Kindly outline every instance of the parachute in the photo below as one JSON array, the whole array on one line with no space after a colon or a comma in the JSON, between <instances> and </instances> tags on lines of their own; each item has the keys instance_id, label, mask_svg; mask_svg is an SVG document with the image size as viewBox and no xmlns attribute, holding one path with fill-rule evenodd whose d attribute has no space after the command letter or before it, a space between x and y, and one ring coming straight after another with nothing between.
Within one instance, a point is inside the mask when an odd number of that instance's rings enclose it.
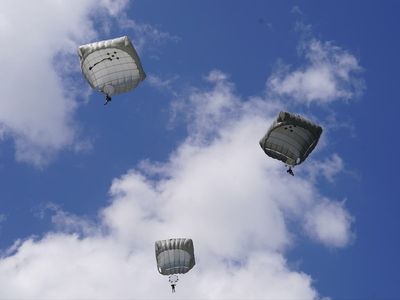
<instances>
[{"instance_id":1,"label":"parachute","mask_svg":"<svg viewBox=\"0 0 400 300\"><path fill-rule=\"evenodd\" d=\"M292 175L294 175L291 168L302 163L315 148L322 132L322 128L318 125L298 115L292 114L288 112L280 112L277 118L273 123L266 134L260 141L260 146L268 156L281 161L285 163L289 168L287 172Z\"/></svg>"},{"instance_id":2,"label":"parachute","mask_svg":"<svg viewBox=\"0 0 400 300\"><path fill-rule=\"evenodd\" d=\"M184 274L191 270L195 264L193 241L191 239L181 238L173 238L175 239L161 240L155 242L155 252L157 263L157 267L160 274L165 275L169 275L169 279L172 288L172 292L175 292L175 287L179 277L175 274Z\"/></svg>"},{"instance_id":3,"label":"parachute","mask_svg":"<svg viewBox=\"0 0 400 300\"><path fill-rule=\"evenodd\" d=\"M110 101L112 96L129 91L135 88L140 82L144 80L146 76L137 53L131 42L127 36L117 38L83 45L78 48L78 54L80 59L80 63L83 74L92 88L98 90L104 94L106 98L106 104Z\"/></svg>"}]
</instances>

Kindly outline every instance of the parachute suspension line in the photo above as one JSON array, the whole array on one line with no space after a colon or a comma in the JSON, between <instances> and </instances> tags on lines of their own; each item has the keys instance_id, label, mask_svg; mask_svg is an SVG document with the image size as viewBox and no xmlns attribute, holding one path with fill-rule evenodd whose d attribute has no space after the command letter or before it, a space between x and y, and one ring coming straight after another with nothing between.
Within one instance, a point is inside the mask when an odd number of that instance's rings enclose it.
<instances>
[{"instance_id":1,"label":"parachute suspension line","mask_svg":"<svg viewBox=\"0 0 400 300\"><path fill-rule=\"evenodd\" d=\"M112 99L107 93L105 96L105 101L104 105L107 105L109 101L110 102Z\"/></svg>"},{"instance_id":2,"label":"parachute suspension line","mask_svg":"<svg viewBox=\"0 0 400 300\"><path fill-rule=\"evenodd\" d=\"M93 66L90 66L89 69L90 70L94 69L92 68L94 67L98 64L106 60L112 61L112 58L108 57L106 58L105 58L93 64Z\"/></svg>"},{"instance_id":3,"label":"parachute suspension line","mask_svg":"<svg viewBox=\"0 0 400 300\"><path fill-rule=\"evenodd\" d=\"M293 176L294 176L294 173L292 169L292 166L288 165L285 166L289 169L287 169L287 173Z\"/></svg>"},{"instance_id":4,"label":"parachute suspension line","mask_svg":"<svg viewBox=\"0 0 400 300\"><path fill-rule=\"evenodd\" d=\"M171 283L172 293L175 293L175 290L176 284L179 280L178 275L174 274L173 274L169 276L169 282Z\"/></svg>"},{"instance_id":5,"label":"parachute suspension line","mask_svg":"<svg viewBox=\"0 0 400 300\"><path fill-rule=\"evenodd\" d=\"M105 95L105 101L104 105L106 105L112 100L111 95L113 95L114 91L114 87L110 84L106 84L100 91Z\"/></svg>"}]
</instances>

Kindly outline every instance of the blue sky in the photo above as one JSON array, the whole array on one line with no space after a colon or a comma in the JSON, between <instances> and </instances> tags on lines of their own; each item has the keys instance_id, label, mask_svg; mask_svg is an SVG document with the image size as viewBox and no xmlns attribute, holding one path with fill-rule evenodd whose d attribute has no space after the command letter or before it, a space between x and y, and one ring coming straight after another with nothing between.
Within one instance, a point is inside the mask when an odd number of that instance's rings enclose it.
<instances>
[{"instance_id":1,"label":"blue sky","mask_svg":"<svg viewBox=\"0 0 400 300\"><path fill-rule=\"evenodd\" d=\"M395 1L307 1L154 1L92 0L31 3L6 0L0 13L0 37L10 45L1 50L3 96L0 117L0 169L2 181L0 191L0 298L78 299L163 298L171 296L167 280L156 272L153 246L154 240L184 235L193 238L198 265L179 282L175 298L366 299L398 299L398 196L395 190L398 179L396 154L399 148L396 131L398 70L400 66L397 15L400 4ZM80 44L129 35L139 53L147 79L132 92L116 96L108 106L103 106L102 96L89 88L80 72L76 49ZM325 127L321 141L309 159L296 169L296 176L289 179L282 164L265 156L257 143L277 113L284 109L305 115Z\"/></svg>"}]
</instances>

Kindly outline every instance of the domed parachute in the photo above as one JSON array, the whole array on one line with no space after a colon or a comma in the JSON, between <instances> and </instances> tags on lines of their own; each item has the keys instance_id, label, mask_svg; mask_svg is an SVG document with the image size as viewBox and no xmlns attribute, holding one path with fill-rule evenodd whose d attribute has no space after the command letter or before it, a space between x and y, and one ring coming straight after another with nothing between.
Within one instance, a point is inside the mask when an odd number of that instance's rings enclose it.
<instances>
[{"instance_id":1,"label":"domed parachute","mask_svg":"<svg viewBox=\"0 0 400 300\"><path fill-rule=\"evenodd\" d=\"M273 123L266 134L260 141L260 145L266 154L271 157L279 160L285 163L288 167L288 173L294 175L291 168L302 163L315 148L322 132L322 128L318 125L298 115L292 114L288 112L280 112L277 118Z\"/></svg>"},{"instance_id":2,"label":"domed parachute","mask_svg":"<svg viewBox=\"0 0 400 300\"><path fill-rule=\"evenodd\" d=\"M98 90L104 94L106 98L106 103L111 100L111 96L130 91L135 88L140 82L144 80L146 76L137 53L131 42L127 36L117 38L83 45L78 48L78 54L80 58L80 63L82 71L86 79L92 88Z\"/></svg>"},{"instance_id":3,"label":"domed parachute","mask_svg":"<svg viewBox=\"0 0 400 300\"><path fill-rule=\"evenodd\" d=\"M169 276L169 280L172 288L172 292L175 292L175 287L178 280L179 280L177 274L184 274L191 270L195 264L193 241L191 239L183 238L174 238L172 239L164 240L160 240L155 242L155 252L157 263L157 267L160 274Z\"/></svg>"}]
</instances>

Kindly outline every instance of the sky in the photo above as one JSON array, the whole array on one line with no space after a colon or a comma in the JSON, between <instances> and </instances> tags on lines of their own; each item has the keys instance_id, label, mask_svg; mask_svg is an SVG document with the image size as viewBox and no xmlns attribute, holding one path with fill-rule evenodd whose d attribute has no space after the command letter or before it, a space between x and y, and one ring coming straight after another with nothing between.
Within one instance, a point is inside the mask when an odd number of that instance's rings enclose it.
<instances>
[{"instance_id":1,"label":"sky","mask_svg":"<svg viewBox=\"0 0 400 300\"><path fill-rule=\"evenodd\" d=\"M399 240L398 195L395 189L399 182L397 154L400 149L396 134L398 109L399 29L397 13L400 3L396 1L248 1L38 0L2 0L0 15L0 59L1 71L0 149L0 299L394 299L398 299ZM79 45L128 35L139 55L147 77L134 91L116 96L106 107L101 94L91 89L81 73L77 49ZM301 114L324 128L317 147L304 163L295 168L295 177L288 176L282 163L265 155L258 143L281 110ZM196 261L194 268L180 278L175 294L171 293L168 278L157 273L154 241L174 237L193 238Z\"/></svg>"}]
</instances>

